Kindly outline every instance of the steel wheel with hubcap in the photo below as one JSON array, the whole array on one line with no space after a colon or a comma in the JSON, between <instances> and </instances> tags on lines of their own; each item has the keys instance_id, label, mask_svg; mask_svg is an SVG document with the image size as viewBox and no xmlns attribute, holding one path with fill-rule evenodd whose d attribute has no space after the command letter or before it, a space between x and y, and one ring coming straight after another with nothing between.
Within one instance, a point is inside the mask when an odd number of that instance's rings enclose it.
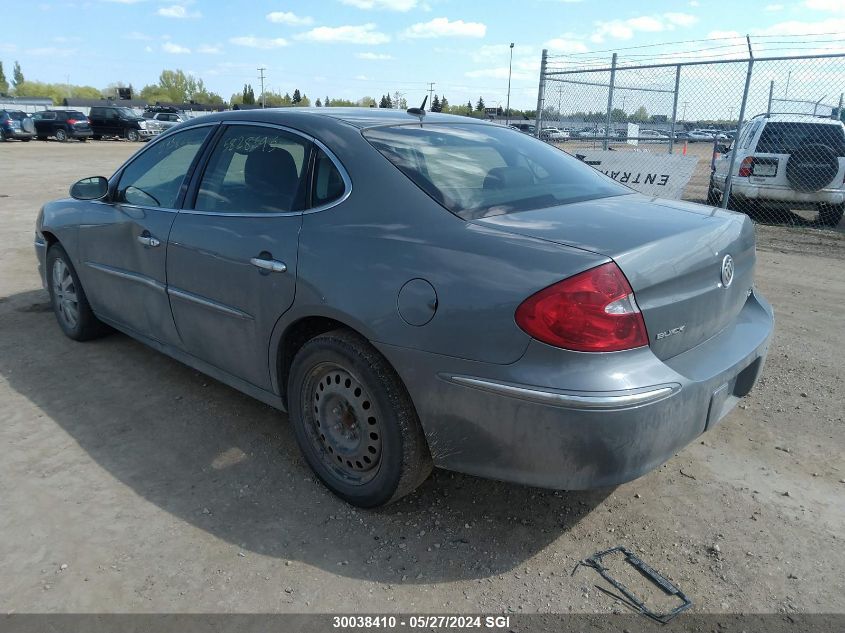
<instances>
[{"instance_id":1,"label":"steel wheel with hubcap","mask_svg":"<svg viewBox=\"0 0 845 633\"><path fill-rule=\"evenodd\" d=\"M363 507L374 507L394 501L415 489L431 473L432 461L416 412L404 385L384 357L359 335L347 330L336 330L315 337L305 343L296 355L291 366L288 390L290 417L300 446L309 464L328 488L349 503Z\"/></svg>"},{"instance_id":2,"label":"steel wheel with hubcap","mask_svg":"<svg viewBox=\"0 0 845 633\"><path fill-rule=\"evenodd\" d=\"M82 286L66 252L60 244L54 244L48 249L46 263L47 285L54 313L63 332L70 338L80 341L88 340L102 336L109 332L110 328L98 320L91 309Z\"/></svg>"}]
</instances>

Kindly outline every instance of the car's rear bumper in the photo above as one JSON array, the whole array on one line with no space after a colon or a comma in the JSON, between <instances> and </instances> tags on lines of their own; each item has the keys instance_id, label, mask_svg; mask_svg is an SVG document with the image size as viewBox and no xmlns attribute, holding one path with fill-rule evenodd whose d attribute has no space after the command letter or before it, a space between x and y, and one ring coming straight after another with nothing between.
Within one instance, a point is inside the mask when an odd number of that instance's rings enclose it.
<instances>
[{"instance_id":1,"label":"car's rear bumper","mask_svg":"<svg viewBox=\"0 0 845 633\"><path fill-rule=\"evenodd\" d=\"M4 129L4 134L6 138L17 139L31 139L36 136L36 132L30 132L19 129L12 128L10 129Z\"/></svg>"},{"instance_id":2,"label":"car's rear bumper","mask_svg":"<svg viewBox=\"0 0 845 633\"><path fill-rule=\"evenodd\" d=\"M90 138L93 134L93 130L89 129L74 129L68 130L68 136L72 138Z\"/></svg>"},{"instance_id":3,"label":"car's rear bumper","mask_svg":"<svg viewBox=\"0 0 845 633\"><path fill-rule=\"evenodd\" d=\"M828 188L813 192L801 192L789 187L769 185L752 181L748 178L734 178L731 188L732 195L743 199L757 201L767 204L795 208L804 207L811 208L820 203L834 205L845 204L845 188ZM714 184L717 190L723 191L725 176L716 174L714 178Z\"/></svg>"},{"instance_id":4,"label":"car's rear bumper","mask_svg":"<svg viewBox=\"0 0 845 633\"><path fill-rule=\"evenodd\" d=\"M647 347L620 353L588 354L559 350L533 341L523 357L512 365L490 365L389 346L378 346L401 375L416 405L436 466L486 477L557 489L583 489L615 485L639 477L661 464L703 432L718 423L751 388L762 370L773 325L772 309L763 299L752 294L733 325L696 347L667 361L660 361Z\"/></svg>"}]
</instances>

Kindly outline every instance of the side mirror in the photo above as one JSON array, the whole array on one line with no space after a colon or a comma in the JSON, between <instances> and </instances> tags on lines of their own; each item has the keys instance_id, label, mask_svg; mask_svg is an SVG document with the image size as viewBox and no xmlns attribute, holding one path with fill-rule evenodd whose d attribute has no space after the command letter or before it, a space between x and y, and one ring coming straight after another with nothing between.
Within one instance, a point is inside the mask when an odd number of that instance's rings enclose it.
<instances>
[{"instance_id":1,"label":"side mirror","mask_svg":"<svg viewBox=\"0 0 845 633\"><path fill-rule=\"evenodd\" d=\"M70 189L70 194L72 198L79 200L100 200L104 198L108 195L108 188L109 184L107 179L101 176L96 177L91 177L82 179L73 184Z\"/></svg>"}]
</instances>

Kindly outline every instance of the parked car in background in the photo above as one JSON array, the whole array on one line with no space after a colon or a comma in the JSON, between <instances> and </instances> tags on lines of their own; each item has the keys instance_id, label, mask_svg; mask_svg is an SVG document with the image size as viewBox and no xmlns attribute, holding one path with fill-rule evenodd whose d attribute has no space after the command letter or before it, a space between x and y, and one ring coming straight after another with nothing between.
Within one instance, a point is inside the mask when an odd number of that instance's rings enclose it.
<instances>
[{"instance_id":1,"label":"parked car in background","mask_svg":"<svg viewBox=\"0 0 845 633\"><path fill-rule=\"evenodd\" d=\"M119 106L95 106L90 109L89 118L93 132L93 139L98 140L107 136L122 138L131 141L147 140L161 133L158 124L148 125L146 120L130 108Z\"/></svg>"},{"instance_id":2,"label":"parked car in background","mask_svg":"<svg viewBox=\"0 0 845 633\"><path fill-rule=\"evenodd\" d=\"M517 130L530 135L534 135L536 129L536 125L518 122L516 123L511 123L510 127Z\"/></svg>"},{"instance_id":3,"label":"parked car in background","mask_svg":"<svg viewBox=\"0 0 845 633\"><path fill-rule=\"evenodd\" d=\"M65 142L72 139L76 139L83 142L92 137L93 133L88 119L82 112L71 110L46 110L32 114L38 140L46 140L50 137L54 137L58 142Z\"/></svg>"},{"instance_id":4,"label":"parked car in background","mask_svg":"<svg viewBox=\"0 0 845 633\"><path fill-rule=\"evenodd\" d=\"M692 143L697 142L711 142L711 143L715 140L716 132L705 130L697 129L688 132L688 141Z\"/></svg>"},{"instance_id":5,"label":"parked car in background","mask_svg":"<svg viewBox=\"0 0 845 633\"><path fill-rule=\"evenodd\" d=\"M155 121L162 131L166 130L187 120L181 116L175 108L161 109L150 108L143 112L142 117L148 121Z\"/></svg>"},{"instance_id":6,"label":"parked car in background","mask_svg":"<svg viewBox=\"0 0 845 633\"><path fill-rule=\"evenodd\" d=\"M35 135L35 128L33 120L27 113L17 110L10 110L0 109L0 140L5 141L15 139L25 141L31 140Z\"/></svg>"},{"instance_id":7,"label":"parked car in background","mask_svg":"<svg viewBox=\"0 0 845 633\"><path fill-rule=\"evenodd\" d=\"M838 120L807 115L772 114L756 116L744 125L738 139L729 147L721 147L722 152L716 157L708 191L708 204L719 204L724 191L732 155L736 153L729 204L731 208L747 209L749 204L776 209L817 209L819 222L828 226L837 226L845 213L845 124Z\"/></svg>"},{"instance_id":8,"label":"parked car in background","mask_svg":"<svg viewBox=\"0 0 845 633\"><path fill-rule=\"evenodd\" d=\"M543 128L540 133L540 138L544 140L562 142L568 140L570 135L568 131L564 131L558 128L549 127L547 128Z\"/></svg>"},{"instance_id":9,"label":"parked car in background","mask_svg":"<svg viewBox=\"0 0 845 633\"><path fill-rule=\"evenodd\" d=\"M327 487L349 503L373 508L414 491L434 466L497 479L568 490L613 486L653 470L718 422L750 391L762 370L773 325L771 308L754 288L755 246L753 222L741 214L639 194L553 146L500 125L452 115L363 108L286 108L227 112L194 119L150 142L110 177L85 178L71 187L72 198L47 203L37 216L35 244L38 266L60 329L72 340L93 339L112 326L289 414L290 425L308 464ZM57 380L50 389L71 388Z\"/></svg>"},{"instance_id":10,"label":"parked car in background","mask_svg":"<svg viewBox=\"0 0 845 633\"><path fill-rule=\"evenodd\" d=\"M669 136L656 130L646 129L640 129L638 136L639 143L669 143Z\"/></svg>"},{"instance_id":11,"label":"parked car in background","mask_svg":"<svg viewBox=\"0 0 845 633\"><path fill-rule=\"evenodd\" d=\"M588 127L580 130L575 133L577 138L586 139L601 139L605 137L605 128L601 127ZM612 139L615 135L615 133L612 129L609 134Z\"/></svg>"}]
</instances>

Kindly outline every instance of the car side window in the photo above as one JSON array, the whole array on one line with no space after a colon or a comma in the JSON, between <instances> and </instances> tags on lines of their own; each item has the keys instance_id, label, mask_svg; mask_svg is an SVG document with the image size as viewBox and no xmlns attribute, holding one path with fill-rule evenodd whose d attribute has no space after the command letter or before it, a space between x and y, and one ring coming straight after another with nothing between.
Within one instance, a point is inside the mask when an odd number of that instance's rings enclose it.
<instances>
[{"instance_id":1,"label":"car side window","mask_svg":"<svg viewBox=\"0 0 845 633\"><path fill-rule=\"evenodd\" d=\"M225 130L211 155L199 186L195 206L197 210L221 212L262 213L301 211L305 205L305 188L303 174L311 144L306 139L284 131L261 126L229 125Z\"/></svg>"},{"instance_id":2,"label":"car side window","mask_svg":"<svg viewBox=\"0 0 845 633\"><path fill-rule=\"evenodd\" d=\"M346 188L343 178L341 174L331 158L321 150L317 150L314 172L314 181L312 195L312 206L315 207L326 205L338 199L344 195Z\"/></svg>"},{"instance_id":3,"label":"car side window","mask_svg":"<svg viewBox=\"0 0 845 633\"><path fill-rule=\"evenodd\" d=\"M211 129L208 125L180 132L152 145L129 164L120 177L117 190L117 202L148 207L174 208L179 194L180 187L194 159Z\"/></svg>"}]
</instances>

